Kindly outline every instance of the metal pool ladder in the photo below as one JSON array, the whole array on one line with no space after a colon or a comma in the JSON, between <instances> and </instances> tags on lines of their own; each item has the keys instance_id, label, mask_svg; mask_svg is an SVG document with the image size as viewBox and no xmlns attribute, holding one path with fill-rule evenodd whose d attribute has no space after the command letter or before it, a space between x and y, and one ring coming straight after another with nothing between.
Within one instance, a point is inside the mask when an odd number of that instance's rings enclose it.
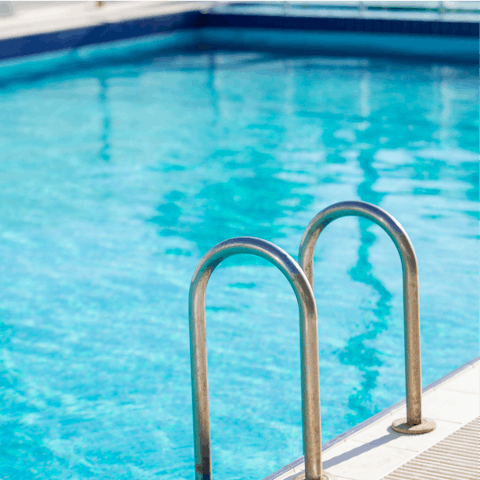
<instances>
[{"instance_id":1,"label":"metal pool ladder","mask_svg":"<svg viewBox=\"0 0 480 480\"><path fill-rule=\"evenodd\" d=\"M418 266L414 248L407 234L399 222L387 212L375 205L360 201L346 201L329 206L317 214L306 228L301 241L299 253L299 262L313 289L313 259L316 242L320 234L326 226L336 219L346 216L357 216L367 218L381 227L392 239L399 253L402 265L403 275L404 318L405 340L406 393L407 417L393 421L392 427L396 432L404 434L420 434L430 432L436 428L436 422L430 419L422 418L422 399L420 333Z\"/></svg>"},{"instance_id":2,"label":"metal pool ladder","mask_svg":"<svg viewBox=\"0 0 480 480\"><path fill-rule=\"evenodd\" d=\"M191 354L195 455L195 470L196 480L211 480L212 476L207 359L205 308L205 294L209 278L218 264L228 257L238 254L247 253L263 257L280 269L291 285L297 298L300 316L301 370L303 440L305 460L305 480L335 480L334 476L322 471L322 455L320 402L319 365L317 313L313 291L306 276L295 260L274 244L261 239L250 237L238 237L221 242L207 252L198 265L192 279L189 296L190 342Z\"/></svg>"}]
</instances>

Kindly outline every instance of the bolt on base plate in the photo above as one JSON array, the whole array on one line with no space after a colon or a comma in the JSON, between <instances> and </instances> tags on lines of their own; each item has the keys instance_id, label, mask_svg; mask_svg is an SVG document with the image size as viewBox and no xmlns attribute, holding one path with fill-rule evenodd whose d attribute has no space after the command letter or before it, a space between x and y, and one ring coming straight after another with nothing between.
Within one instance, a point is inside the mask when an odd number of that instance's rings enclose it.
<instances>
[{"instance_id":1,"label":"bolt on base plate","mask_svg":"<svg viewBox=\"0 0 480 480\"><path fill-rule=\"evenodd\" d=\"M401 434L412 435L423 434L428 433L432 431L436 428L436 422L432 419L424 418L420 424L411 426L407 421L407 418L400 418L402 419L395 420L392 424L392 429L396 432Z\"/></svg>"},{"instance_id":2,"label":"bolt on base plate","mask_svg":"<svg viewBox=\"0 0 480 480\"><path fill-rule=\"evenodd\" d=\"M337 477L336 477L330 473L324 472L322 474L322 479L320 480L337 480ZM303 472L292 479L295 480L305 480L305 472Z\"/></svg>"}]
</instances>

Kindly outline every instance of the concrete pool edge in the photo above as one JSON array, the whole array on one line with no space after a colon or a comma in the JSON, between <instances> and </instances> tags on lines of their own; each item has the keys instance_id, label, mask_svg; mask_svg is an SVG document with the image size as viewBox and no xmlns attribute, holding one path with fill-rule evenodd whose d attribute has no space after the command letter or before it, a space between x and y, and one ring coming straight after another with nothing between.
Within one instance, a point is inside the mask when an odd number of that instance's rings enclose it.
<instances>
[{"instance_id":1,"label":"concrete pool edge","mask_svg":"<svg viewBox=\"0 0 480 480\"><path fill-rule=\"evenodd\" d=\"M9 38L0 38L0 62L10 59L28 57L58 51L69 50L83 47L113 43L117 41L138 39L150 35L170 33L181 30L194 28L198 26L198 19L202 14L197 9L161 14L144 18L123 19L119 22L102 20L98 21L90 20L91 25L86 24L73 28L62 29L58 24L53 23L51 31L41 32L33 32L27 35L13 36Z\"/></svg>"},{"instance_id":2,"label":"concrete pool edge","mask_svg":"<svg viewBox=\"0 0 480 480\"><path fill-rule=\"evenodd\" d=\"M403 399L369 418L361 423L332 439L322 445L322 451L325 451L364 429L387 416L395 410L405 405L406 401ZM479 355L465 364L455 369L439 379L431 383L422 389L422 393L430 392L448 381L457 375L478 364L480 364L480 357ZM304 463L304 456L301 456L275 472L264 478L263 480L275 480L284 475L295 468Z\"/></svg>"}]
</instances>

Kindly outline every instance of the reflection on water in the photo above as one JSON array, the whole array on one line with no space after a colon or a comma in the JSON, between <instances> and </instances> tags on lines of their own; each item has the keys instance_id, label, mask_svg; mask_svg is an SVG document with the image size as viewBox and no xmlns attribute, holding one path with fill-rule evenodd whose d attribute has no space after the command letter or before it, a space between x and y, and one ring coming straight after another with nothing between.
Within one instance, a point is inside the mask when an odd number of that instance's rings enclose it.
<instances>
[{"instance_id":1,"label":"reflection on water","mask_svg":"<svg viewBox=\"0 0 480 480\"><path fill-rule=\"evenodd\" d=\"M345 347L338 354L340 362L344 365L349 365L359 370L362 378L361 382L348 397L348 404L349 410L347 417L350 426L354 426L379 410L378 404L372 397L372 393L377 387L377 379L381 368L383 364L380 352L374 348L374 339L387 329L390 318L392 295L384 285L380 279L375 276L370 259L370 251L376 240L376 235L371 231L374 224L366 219L359 219L360 239L358 250L358 259L355 265L350 269L349 273L353 280L372 287L378 298L373 308L369 308L363 332L350 337ZM357 192L359 199L379 206L385 194L372 188L379 177L374 165L373 157L376 148L363 148L358 153L358 163L363 173L364 180L358 185ZM360 80L359 97L361 115L366 123L370 114L369 83L370 74L366 71ZM368 126L355 132L357 142L366 143L371 135ZM398 275L402 272L393 272Z\"/></svg>"},{"instance_id":2,"label":"reflection on water","mask_svg":"<svg viewBox=\"0 0 480 480\"><path fill-rule=\"evenodd\" d=\"M363 379L359 387L349 397L348 404L351 410L348 414L349 423L353 426L379 410L378 403L372 400L371 392L378 386L376 382L382 364L381 353L368 344L388 328L391 307L390 303L392 296L382 283L373 273L369 257L370 248L374 245L376 237L369 229L372 225L366 225L366 221L360 221L360 243L357 264L348 272L355 281L363 283L372 287L379 297L367 320L366 330L362 333L354 336L349 339L346 346L339 354L339 358L342 364L355 366L361 372Z\"/></svg>"},{"instance_id":3,"label":"reflection on water","mask_svg":"<svg viewBox=\"0 0 480 480\"><path fill-rule=\"evenodd\" d=\"M101 142L101 149L99 154L100 158L107 162L110 161L110 140L109 140L111 125L111 117L108 105L108 100L107 96L108 92L108 79L101 75L98 79L100 84L99 95L99 105L101 109L102 113Z\"/></svg>"},{"instance_id":4,"label":"reflection on water","mask_svg":"<svg viewBox=\"0 0 480 480\"><path fill-rule=\"evenodd\" d=\"M25 389L21 379L15 371L8 367L8 352L11 340L15 335L14 329L8 324L11 316L7 311L0 309L0 401L2 407L2 430L1 434L2 446L0 453L0 477L6 479L18 478L21 471L21 478L27 480L39 478L38 474L47 471L54 471L58 462L50 449L44 445L43 438L45 433L43 428L35 424L35 420L39 418L40 412L36 405L32 405L29 401L29 393ZM33 468L25 468L27 458Z\"/></svg>"},{"instance_id":5,"label":"reflection on water","mask_svg":"<svg viewBox=\"0 0 480 480\"><path fill-rule=\"evenodd\" d=\"M243 152L218 152L211 160L211 167L222 179L217 182L210 182L196 193L195 205L191 205L191 198L179 192L171 192L166 198L167 202L156 207L158 214L150 220L162 228L161 232L162 236L179 236L195 243L199 252L205 252L218 242L234 236L247 235L268 239L284 237L283 226L286 222L286 217L303 210L312 202L312 196L307 194L293 194L292 189L292 182L278 177L282 170L282 166L271 154L250 150ZM189 210L189 216L185 215L185 210ZM287 203L287 208L281 207Z\"/></svg>"}]
</instances>

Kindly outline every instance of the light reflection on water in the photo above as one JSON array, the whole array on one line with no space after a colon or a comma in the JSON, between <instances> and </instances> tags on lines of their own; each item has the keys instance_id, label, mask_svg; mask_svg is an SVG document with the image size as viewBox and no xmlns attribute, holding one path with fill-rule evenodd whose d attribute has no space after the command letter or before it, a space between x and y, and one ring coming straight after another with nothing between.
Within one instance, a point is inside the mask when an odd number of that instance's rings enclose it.
<instances>
[{"instance_id":1,"label":"light reflection on water","mask_svg":"<svg viewBox=\"0 0 480 480\"><path fill-rule=\"evenodd\" d=\"M0 301L2 324L1 414L3 420L1 474L13 478L191 478L193 459L187 309L188 284L198 261L210 247L230 236L251 235L274 241L296 258L302 231L319 210L342 199L358 199L377 204L394 215L410 234L420 263L423 375L425 385L478 354L478 73L468 67L383 62L365 59L285 58L267 54L213 52L168 56L129 65L110 66L9 86L0 91L0 187L2 233L0 239ZM236 256L217 269L210 282L207 297L213 453L217 477L260 479L301 454L300 377L297 305L283 276L260 259ZM404 396L402 284L399 256L387 235L369 222L348 217L333 224L322 234L316 250L315 271L320 336L323 440L328 440Z\"/></svg>"}]
</instances>

